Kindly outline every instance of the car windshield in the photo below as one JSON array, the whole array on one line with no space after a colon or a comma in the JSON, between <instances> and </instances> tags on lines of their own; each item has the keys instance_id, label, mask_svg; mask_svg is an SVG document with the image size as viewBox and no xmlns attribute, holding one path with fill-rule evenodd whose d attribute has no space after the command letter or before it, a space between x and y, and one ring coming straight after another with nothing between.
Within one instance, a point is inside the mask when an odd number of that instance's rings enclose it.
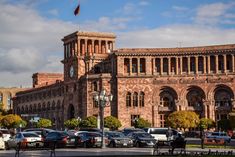
<instances>
[{"instance_id":1,"label":"car windshield","mask_svg":"<svg viewBox=\"0 0 235 157\"><path fill-rule=\"evenodd\" d=\"M120 133L116 132L118 133L110 133L110 136L113 137L125 137L124 134Z\"/></svg>"},{"instance_id":2,"label":"car windshield","mask_svg":"<svg viewBox=\"0 0 235 157\"><path fill-rule=\"evenodd\" d=\"M147 138L151 138L152 136L150 134L146 133L138 133L137 135L138 137Z\"/></svg>"},{"instance_id":3,"label":"car windshield","mask_svg":"<svg viewBox=\"0 0 235 157\"><path fill-rule=\"evenodd\" d=\"M148 133L153 134L161 134L166 135L167 129L153 129L155 128L149 130L151 131Z\"/></svg>"},{"instance_id":4,"label":"car windshield","mask_svg":"<svg viewBox=\"0 0 235 157\"><path fill-rule=\"evenodd\" d=\"M37 134L33 133L23 133L23 136L26 137L39 137Z\"/></svg>"}]
</instances>

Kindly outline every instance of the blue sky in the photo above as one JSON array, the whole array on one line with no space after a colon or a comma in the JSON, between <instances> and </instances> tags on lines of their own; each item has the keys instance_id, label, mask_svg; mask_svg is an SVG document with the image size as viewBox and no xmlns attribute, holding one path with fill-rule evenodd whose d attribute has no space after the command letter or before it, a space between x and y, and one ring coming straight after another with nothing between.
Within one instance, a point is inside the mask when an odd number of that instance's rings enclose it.
<instances>
[{"instance_id":1,"label":"blue sky","mask_svg":"<svg viewBox=\"0 0 235 157\"><path fill-rule=\"evenodd\" d=\"M91 31L114 32L117 36L117 48L132 47L138 48L139 47L175 47L198 46L220 44L228 44L235 43L235 0L167 0L80 0L81 9L79 16L74 16L73 12L78 3L78 0L0 0L0 7L0 70L1 74L0 81L0 86L31 86L31 77L34 72L63 72L63 66L60 62L63 56L62 37L77 30L84 31Z\"/></svg>"}]
</instances>

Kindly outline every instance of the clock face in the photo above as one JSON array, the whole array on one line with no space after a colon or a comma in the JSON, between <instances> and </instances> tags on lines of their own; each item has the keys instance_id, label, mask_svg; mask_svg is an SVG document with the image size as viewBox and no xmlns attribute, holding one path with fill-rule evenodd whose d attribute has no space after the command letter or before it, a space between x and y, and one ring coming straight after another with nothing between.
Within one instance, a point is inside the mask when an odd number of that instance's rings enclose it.
<instances>
[{"instance_id":1,"label":"clock face","mask_svg":"<svg viewBox=\"0 0 235 157\"><path fill-rule=\"evenodd\" d=\"M73 77L74 75L74 70L73 66L71 66L69 72L70 77Z\"/></svg>"}]
</instances>

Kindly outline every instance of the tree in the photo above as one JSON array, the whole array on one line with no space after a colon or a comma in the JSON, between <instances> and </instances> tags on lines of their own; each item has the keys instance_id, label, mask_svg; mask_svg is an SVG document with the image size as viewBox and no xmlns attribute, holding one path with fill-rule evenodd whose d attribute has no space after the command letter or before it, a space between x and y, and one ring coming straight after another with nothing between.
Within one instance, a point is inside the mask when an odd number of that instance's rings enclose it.
<instances>
[{"instance_id":1,"label":"tree","mask_svg":"<svg viewBox=\"0 0 235 157\"><path fill-rule=\"evenodd\" d=\"M218 129L222 131L226 131L231 129L230 122L230 120L226 119L222 119L218 121Z\"/></svg>"},{"instance_id":2,"label":"tree","mask_svg":"<svg viewBox=\"0 0 235 157\"><path fill-rule=\"evenodd\" d=\"M201 128L203 130L207 129L211 129L211 128L215 127L215 122L211 119L205 118L201 118L199 122L199 128Z\"/></svg>"},{"instance_id":3,"label":"tree","mask_svg":"<svg viewBox=\"0 0 235 157\"><path fill-rule=\"evenodd\" d=\"M9 114L2 117L4 118L1 118L1 125L4 127L9 128L7 129L14 128L18 127L18 125L21 121L22 123L22 121L21 117L15 114Z\"/></svg>"},{"instance_id":4,"label":"tree","mask_svg":"<svg viewBox=\"0 0 235 157\"><path fill-rule=\"evenodd\" d=\"M120 127L122 126L120 121L115 117L111 116L107 116L109 117L105 117L104 120L104 127L106 127L110 129L111 130L116 130Z\"/></svg>"},{"instance_id":5,"label":"tree","mask_svg":"<svg viewBox=\"0 0 235 157\"><path fill-rule=\"evenodd\" d=\"M6 115L8 113L4 110L3 106L5 105L1 102L0 103L0 115Z\"/></svg>"},{"instance_id":6,"label":"tree","mask_svg":"<svg viewBox=\"0 0 235 157\"><path fill-rule=\"evenodd\" d=\"M47 128L52 126L52 124L51 120L43 118L42 118L37 122L36 126L39 128Z\"/></svg>"},{"instance_id":7,"label":"tree","mask_svg":"<svg viewBox=\"0 0 235 157\"><path fill-rule=\"evenodd\" d=\"M199 117L195 112L189 111L176 111L174 112L169 115L167 120L167 124L173 128L184 128L182 129L191 128L196 128L198 126L199 122Z\"/></svg>"},{"instance_id":8,"label":"tree","mask_svg":"<svg viewBox=\"0 0 235 157\"><path fill-rule=\"evenodd\" d=\"M65 126L70 129L74 129L78 127L79 127L80 120L74 118L72 119L66 120L64 123Z\"/></svg>"},{"instance_id":9,"label":"tree","mask_svg":"<svg viewBox=\"0 0 235 157\"><path fill-rule=\"evenodd\" d=\"M91 116L89 117L88 117L84 119L81 121L79 126L82 128L97 128L97 118L95 116Z\"/></svg>"},{"instance_id":10,"label":"tree","mask_svg":"<svg viewBox=\"0 0 235 157\"><path fill-rule=\"evenodd\" d=\"M134 124L135 128L141 128L150 127L151 125L151 123L150 123L146 120L142 118L138 118L140 119L136 120Z\"/></svg>"}]
</instances>

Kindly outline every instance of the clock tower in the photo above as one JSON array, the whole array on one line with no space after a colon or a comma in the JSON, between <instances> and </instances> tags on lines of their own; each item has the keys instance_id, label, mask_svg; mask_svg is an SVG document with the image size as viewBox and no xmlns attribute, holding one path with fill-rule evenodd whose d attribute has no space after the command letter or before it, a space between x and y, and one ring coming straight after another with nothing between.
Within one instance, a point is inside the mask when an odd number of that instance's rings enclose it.
<instances>
[{"instance_id":1,"label":"clock tower","mask_svg":"<svg viewBox=\"0 0 235 157\"><path fill-rule=\"evenodd\" d=\"M115 40L116 36L113 33L83 32L78 31L66 36L61 40L64 42L64 58L62 62L64 65L64 81L66 82L70 82L78 79L86 74L90 74L93 73L98 70L99 72L101 67L95 65L100 62L102 58L106 58L113 49L114 49L115 45Z\"/></svg>"}]
</instances>

